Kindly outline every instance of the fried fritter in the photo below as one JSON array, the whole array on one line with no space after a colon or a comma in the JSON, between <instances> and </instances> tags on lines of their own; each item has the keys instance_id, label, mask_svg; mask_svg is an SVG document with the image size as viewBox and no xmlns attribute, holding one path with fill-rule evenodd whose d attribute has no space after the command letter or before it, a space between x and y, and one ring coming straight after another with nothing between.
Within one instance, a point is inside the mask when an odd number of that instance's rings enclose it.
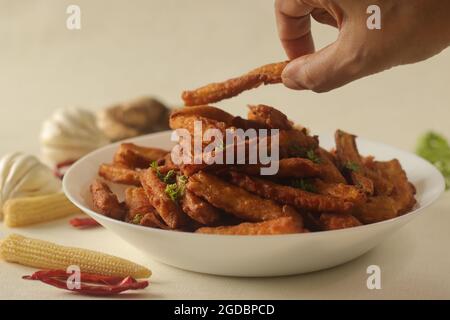
<instances>
[{"instance_id":1,"label":"fried fritter","mask_svg":"<svg viewBox=\"0 0 450 320\"><path fill-rule=\"evenodd\" d=\"M102 182L98 178L91 183L90 190L91 193L93 206L96 211L108 217L119 220L123 220L126 214L126 209L123 203L120 203L117 197L111 190L106 183Z\"/></svg>"},{"instance_id":2,"label":"fried fritter","mask_svg":"<svg viewBox=\"0 0 450 320\"><path fill-rule=\"evenodd\" d=\"M279 217L291 215L293 211L282 206L271 200L264 199L241 188L228 183L210 174L200 171L189 178L187 189L199 197L204 199L214 206L245 220L249 221L256 222L274 219Z\"/></svg>"},{"instance_id":3,"label":"fried fritter","mask_svg":"<svg viewBox=\"0 0 450 320\"><path fill-rule=\"evenodd\" d=\"M321 172L321 167L310 160L305 158L286 158L278 161L278 172L273 176L280 178L294 178L315 177L319 176ZM259 164L251 165L253 164L245 164L243 165L234 166L233 170L245 173L251 175L260 175L260 171L263 166Z\"/></svg>"},{"instance_id":4,"label":"fried fritter","mask_svg":"<svg viewBox=\"0 0 450 320\"><path fill-rule=\"evenodd\" d=\"M414 196L416 192L415 188L408 180L405 172L402 168L400 162L396 159L392 159L394 160L380 162L378 160L375 164L376 166L385 177L391 181L394 187L394 191L392 195L391 195L395 202L395 206L398 215L404 214L412 209L416 203L416 200Z\"/></svg>"},{"instance_id":5,"label":"fried fritter","mask_svg":"<svg viewBox=\"0 0 450 320\"><path fill-rule=\"evenodd\" d=\"M345 214L340 213L336 214L337 213L324 213L320 215L319 222L323 230L333 230L349 228L358 226L362 225L360 221L350 214L344 213Z\"/></svg>"},{"instance_id":6,"label":"fried fritter","mask_svg":"<svg viewBox=\"0 0 450 320\"><path fill-rule=\"evenodd\" d=\"M122 143L116 153L115 152L113 163L115 164L119 164L132 169L139 168L148 168L152 162L157 160L165 156L169 151L164 150L157 148L152 148L140 146L136 145L132 143Z\"/></svg>"},{"instance_id":7,"label":"fried fritter","mask_svg":"<svg viewBox=\"0 0 450 320\"><path fill-rule=\"evenodd\" d=\"M162 219L170 229L175 229L180 228L188 222L188 218L183 212L177 203L170 199L166 192L166 184L161 181L155 171L151 168L142 172L141 177L141 183L146 193L150 203L156 210Z\"/></svg>"},{"instance_id":8,"label":"fried fritter","mask_svg":"<svg viewBox=\"0 0 450 320\"><path fill-rule=\"evenodd\" d=\"M134 187L130 187L125 190L125 203L128 208L128 213L125 221L138 224L145 226L164 229L168 228L159 216L154 207L150 203L146 194L143 188Z\"/></svg>"},{"instance_id":9,"label":"fried fritter","mask_svg":"<svg viewBox=\"0 0 450 320\"><path fill-rule=\"evenodd\" d=\"M235 96L241 93L241 92L255 88L263 84L268 84L281 83L281 74L288 61L284 62L274 63L257 68L242 76L230 79L226 81L217 83L212 83L192 91L184 91L182 94L182 98L186 106L193 106L202 105L215 102Z\"/></svg>"},{"instance_id":10,"label":"fried fritter","mask_svg":"<svg viewBox=\"0 0 450 320\"><path fill-rule=\"evenodd\" d=\"M108 164L101 164L99 168L98 174L106 180L113 182L122 184L139 186L141 185L140 180L140 172L120 165Z\"/></svg>"},{"instance_id":11,"label":"fried fritter","mask_svg":"<svg viewBox=\"0 0 450 320\"><path fill-rule=\"evenodd\" d=\"M316 149L316 154L319 156L320 162L321 179L326 182L337 183L346 183L345 179L332 160L331 155L329 152L320 147Z\"/></svg>"},{"instance_id":12,"label":"fried fritter","mask_svg":"<svg viewBox=\"0 0 450 320\"><path fill-rule=\"evenodd\" d=\"M397 212L396 203L392 197L386 196L377 196L373 197L369 197L365 203L359 206L356 206L352 213L358 220L365 224L368 224L382 221L393 218L397 217Z\"/></svg>"},{"instance_id":13,"label":"fried fritter","mask_svg":"<svg viewBox=\"0 0 450 320\"><path fill-rule=\"evenodd\" d=\"M304 210L316 212L348 212L353 206L354 203L330 196L311 193L300 189L277 184L273 182L235 172L231 172L231 182L243 188L249 192L254 193L266 199L271 199L281 203L291 205L300 210Z\"/></svg>"},{"instance_id":14,"label":"fried fritter","mask_svg":"<svg viewBox=\"0 0 450 320\"><path fill-rule=\"evenodd\" d=\"M327 195L357 204L363 203L367 198L364 192L360 189L355 186L341 183L328 183L323 181L319 179L315 179L312 183L314 188L316 192L323 195Z\"/></svg>"},{"instance_id":15,"label":"fried fritter","mask_svg":"<svg viewBox=\"0 0 450 320\"><path fill-rule=\"evenodd\" d=\"M203 225L215 225L219 220L221 218L219 210L211 205L207 202L198 197L190 191L186 191L181 201L182 208L185 213L192 219L198 222Z\"/></svg>"},{"instance_id":16,"label":"fried fritter","mask_svg":"<svg viewBox=\"0 0 450 320\"><path fill-rule=\"evenodd\" d=\"M248 119L259 123L263 125L268 128L274 129L278 129L289 130L293 129L293 123L289 120L285 114L274 108L269 106L260 104L255 106L249 105Z\"/></svg>"},{"instance_id":17,"label":"fried fritter","mask_svg":"<svg viewBox=\"0 0 450 320\"><path fill-rule=\"evenodd\" d=\"M238 225L234 226L206 227L201 228L196 230L196 233L216 234L229 235L266 235L283 234L300 233L304 232L303 226L300 219L292 217L281 217L276 219L255 223L242 223Z\"/></svg>"}]
</instances>

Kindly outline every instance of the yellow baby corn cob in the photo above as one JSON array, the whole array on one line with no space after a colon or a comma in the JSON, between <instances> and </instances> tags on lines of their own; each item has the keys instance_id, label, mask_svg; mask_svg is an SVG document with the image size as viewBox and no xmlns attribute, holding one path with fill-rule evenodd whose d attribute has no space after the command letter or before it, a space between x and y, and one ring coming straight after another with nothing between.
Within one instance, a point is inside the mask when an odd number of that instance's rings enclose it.
<instances>
[{"instance_id":1,"label":"yellow baby corn cob","mask_svg":"<svg viewBox=\"0 0 450 320\"><path fill-rule=\"evenodd\" d=\"M48 221L60 218L75 213L81 213L81 211L69 201L63 193L54 193L49 195L30 197L11 199L5 202L3 209L5 224L9 227L19 227Z\"/></svg>"},{"instance_id":2,"label":"yellow baby corn cob","mask_svg":"<svg viewBox=\"0 0 450 320\"><path fill-rule=\"evenodd\" d=\"M68 266L75 265L79 267L82 272L112 276L131 276L135 278L147 278L151 276L151 270L127 260L91 250L63 246L41 240L28 238L17 234L12 234L0 242L0 258L10 262L12 262L41 269L59 269L66 270Z\"/></svg>"}]
</instances>

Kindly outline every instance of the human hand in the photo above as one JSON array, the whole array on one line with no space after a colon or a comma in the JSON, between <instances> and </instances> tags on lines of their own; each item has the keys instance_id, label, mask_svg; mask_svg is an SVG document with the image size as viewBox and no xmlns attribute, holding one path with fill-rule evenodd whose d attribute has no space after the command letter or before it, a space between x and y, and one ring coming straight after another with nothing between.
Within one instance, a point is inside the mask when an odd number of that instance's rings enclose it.
<instances>
[{"instance_id":1,"label":"human hand","mask_svg":"<svg viewBox=\"0 0 450 320\"><path fill-rule=\"evenodd\" d=\"M399 65L418 62L437 54L450 45L450 1L436 0L411 0L407 1L389 0L275 0L275 10L279 37L290 61L282 75L284 85L297 90L308 89L318 92L325 92L341 86L352 81ZM318 22L333 26L339 29L339 36L335 42L316 52L315 53L311 28L311 16ZM367 25L368 14L366 9L371 5L378 5L381 10L381 29L369 29Z\"/></svg>"}]
</instances>

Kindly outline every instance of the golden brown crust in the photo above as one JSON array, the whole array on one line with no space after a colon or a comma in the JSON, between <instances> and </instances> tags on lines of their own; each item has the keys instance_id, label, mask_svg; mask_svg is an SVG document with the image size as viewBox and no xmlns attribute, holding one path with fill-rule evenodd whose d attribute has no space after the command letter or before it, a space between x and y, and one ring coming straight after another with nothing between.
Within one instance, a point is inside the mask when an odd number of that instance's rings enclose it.
<instances>
[{"instance_id":1,"label":"golden brown crust","mask_svg":"<svg viewBox=\"0 0 450 320\"><path fill-rule=\"evenodd\" d=\"M231 172L231 181L235 184L250 192L257 194L266 199L271 199L284 204L291 205L298 209L317 212L347 212L353 207L353 203L341 199L326 195L315 194L295 188L277 184L273 182L235 172Z\"/></svg>"},{"instance_id":2,"label":"golden brown crust","mask_svg":"<svg viewBox=\"0 0 450 320\"><path fill-rule=\"evenodd\" d=\"M162 219L167 225L169 228L174 229L180 228L186 224L188 220L177 203L171 200L165 192L166 184L161 181L153 169L147 169L141 173L141 183L146 193L150 203L156 210Z\"/></svg>"},{"instance_id":3,"label":"golden brown crust","mask_svg":"<svg viewBox=\"0 0 450 320\"><path fill-rule=\"evenodd\" d=\"M367 198L364 192L360 189L355 186L341 183L330 183L317 179L313 181L313 186L316 192L323 195L327 195L331 196L347 201L357 204L363 204Z\"/></svg>"},{"instance_id":4,"label":"golden brown crust","mask_svg":"<svg viewBox=\"0 0 450 320\"><path fill-rule=\"evenodd\" d=\"M106 180L113 182L122 184L139 186L141 185L140 180L140 172L120 165L108 164L101 164L99 168L98 174Z\"/></svg>"},{"instance_id":5,"label":"golden brown crust","mask_svg":"<svg viewBox=\"0 0 450 320\"><path fill-rule=\"evenodd\" d=\"M292 157L298 157L299 153L302 154L309 150L315 150L318 146L318 138L315 136L311 136L307 135L304 131L296 129L290 130L279 130L279 152L281 158Z\"/></svg>"},{"instance_id":6,"label":"golden brown crust","mask_svg":"<svg viewBox=\"0 0 450 320\"><path fill-rule=\"evenodd\" d=\"M278 172L272 177L285 178L294 178L315 177L319 176L321 172L321 166L312 162L311 160L303 158L286 158L278 161ZM233 170L245 173L251 175L260 175L260 171L262 167L266 167L267 165L264 166L259 164L246 164L242 165L234 166Z\"/></svg>"},{"instance_id":7,"label":"golden brown crust","mask_svg":"<svg viewBox=\"0 0 450 320\"><path fill-rule=\"evenodd\" d=\"M388 219L395 218L397 214L396 204L392 197L386 196L377 196L373 197L369 197L363 205L355 207L355 209L352 213L358 220L365 224L368 224L383 221Z\"/></svg>"},{"instance_id":8,"label":"golden brown crust","mask_svg":"<svg viewBox=\"0 0 450 320\"><path fill-rule=\"evenodd\" d=\"M190 177L187 185L187 189L199 197L204 199L214 206L245 220L255 222L269 220L288 215L282 206L271 200L267 200L248 192L241 188L228 183L210 174L201 171Z\"/></svg>"},{"instance_id":9,"label":"golden brown crust","mask_svg":"<svg viewBox=\"0 0 450 320\"><path fill-rule=\"evenodd\" d=\"M350 214L322 213L319 218L320 224L323 230L333 230L349 228L358 226L362 225L360 221Z\"/></svg>"},{"instance_id":10,"label":"golden brown crust","mask_svg":"<svg viewBox=\"0 0 450 320\"><path fill-rule=\"evenodd\" d=\"M201 228L196 230L196 233L216 234L229 235L266 235L283 234L300 233L304 232L303 226L300 219L292 217L281 217L276 219L255 223L242 223L238 225L234 226L206 227Z\"/></svg>"},{"instance_id":11,"label":"golden brown crust","mask_svg":"<svg viewBox=\"0 0 450 320\"><path fill-rule=\"evenodd\" d=\"M269 106L260 104L261 105L249 105L248 119L259 123L268 128L273 129L278 129L289 130L293 129L293 123L289 120L285 114L274 108Z\"/></svg>"},{"instance_id":12,"label":"golden brown crust","mask_svg":"<svg viewBox=\"0 0 450 320\"><path fill-rule=\"evenodd\" d=\"M212 83L191 91L184 91L182 94L182 98L186 106L193 106L202 105L215 102L235 96L241 93L241 92L255 88L263 84L281 83L281 73L288 62L279 62L270 64L257 68L242 76L230 79L226 81L217 83Z\"/></svg>"},{"instance_id":13,"label":"golden brown crust","mask_svg":"<svg viewBox=\"0 0 450 320\"><path fill-rule=\"evenodd\" d=\"M393 160L381 162L376 161L376 166L385 177L389 179L392 183L394 188L392 195L391 195L395 202L395 205L398 215L404 214L412 209L416 203L416 200L414 196L416 191L414 187L408 180L405 172L402 168L400 163L397 159L393 159Z\"/></svg>"},{"instance_id":14,"label":"golden brown crust","mask_svg":"<svg viewBox=\"0 0 450 320\"><path fill-rule=\"evenodd\" d=\"M113 163L122 165L131 169L140 168L148 168L152 162L157 160L165 156L169 151L157 148L152 148L140 146L136 145L132 143L122 143L116 153L115 152Z\"/></svg>"},{"instance_id":15,"label":"golden brown crust","mask_svg":"<svg viewBox=\"0 0 450 320\"><path fill-rule=\"evenodd\" d=\"M221 218L220 211L207 202L198 197L188 190L185 193L181 201L183 211L192 219L197 222L204 225L216 225L220 218Z\"/></svg>"},{"instance_id":16,"label":"golden brown crust","mask_svg":"<svg viewBox=\"0 0 450 320\"><path fill-rule=\"evenodd\" d=\"M97 179L92 182L90 186L90 191L91 193L94 210L106 216L119 220L123 220L126 214L126 209L124 205L118 201L117 195L113 194L107 184Z\"/></svg>"},{"instance_id":17,"label":"golden brown crust","mask_svg":"<svg viewBox=\"0 0 450 320\"><path fill-rule=\"evenodd\" d=\"M346 183L345 179L332 160L330 153L325 150L321 148L317 148L315 153L319 156L320 162L321 179L326 182L337 183Z\"/></svg>"},{"instance_id":18,"label":"golden brown crust","mask_svg":"<svg viewBox=\"0 0 450 320\"><path fill-rule=\"evenodd\" d=\"M126 219L127 222L136 223L145 226L164 229L168 228L159 216L154 207L150 203L146 194L142 187L130 187L125 190L125 203L128 208L128 213ZM141 217L138 222L134 221L134 220L137 215L140 215Z\"/></svg>"}]
</instances>

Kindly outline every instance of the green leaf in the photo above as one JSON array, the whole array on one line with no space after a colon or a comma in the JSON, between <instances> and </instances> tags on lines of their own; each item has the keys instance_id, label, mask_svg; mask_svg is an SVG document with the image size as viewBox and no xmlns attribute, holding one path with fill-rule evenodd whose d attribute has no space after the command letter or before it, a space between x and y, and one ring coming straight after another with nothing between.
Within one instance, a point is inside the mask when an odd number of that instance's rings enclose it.
<instances>
[{"instance_id":1,"label":"green leaf","mask_svg":"<svg viewBox=\"0 0 450 320\"><path fill-rule=\"evenodd\" d=\"M306 152L306 157L313 162L319 164L321 160L317 154L316 154L314 150L311 149Z\"/></svg>"},{"instance_id":2,"label":"green leaf","mask_svg":"<svg viewBox=\"0 0 450 320\"><path fill-rule=\"evenodd\" d=\"M301 189L305 191L314 193L316 190L313 184L308 181L304 179L293 179L291 182L291 186L295 188Z\"/></svg>"},{"instance_id":3,"label":"green leaf","mask_svg":"<svg viewBox=\"0 0 450 320\"><path fill-rule=\"evenodd\" d=\"M140 224L141 221L144 215L142 214L137 214L133 217L132 222L134 224Z\"/></svg>"},{"instance_id":4,"label":"green leaf","mask_svg":"<svg viewBox=\"0 0 450 320\"><path fill-rule=\"evenodd\" d=\"M169 170L167 174L164 177L163 175L162 181L167 184L172 183L174 183L176 178L176 174L174 170Z\"/></svg>"},{"instance_id":5,"label":"green leaf","mask_svg":"<svg viewBox=\"0 0 450 320\"><path fill-rule=\"evenodd\" d=\"M420 137L416 149L416 153L423 158L427 160L435 166L444 176L446 185L446 189L450 189L450 147L448 142L445 137L435 132L429 131Z\"/></svg>"},{"instance_id":6,"label":"green leaf","mask_svg":"<svg viewBox=\"0 0 450 320\"><path fill-rule=\"evenodd\" d=\"M355 172L359 171L360 167L359 165L353 162L348 162L343 166L349 170Z\"/></svg>"},{"instance_id":7,"label":"green leaf","mask_svg":"<svg viewBox=\"0 0 450 320\"><path fill-rule=\"evenodd\" d=\"M185 192L185 189L188 178L184 176L180 176L175 183L169 184L168 183L165 189L165 192L172 201L177 202L182 198Z\"/></svg>"}]
</instances>

